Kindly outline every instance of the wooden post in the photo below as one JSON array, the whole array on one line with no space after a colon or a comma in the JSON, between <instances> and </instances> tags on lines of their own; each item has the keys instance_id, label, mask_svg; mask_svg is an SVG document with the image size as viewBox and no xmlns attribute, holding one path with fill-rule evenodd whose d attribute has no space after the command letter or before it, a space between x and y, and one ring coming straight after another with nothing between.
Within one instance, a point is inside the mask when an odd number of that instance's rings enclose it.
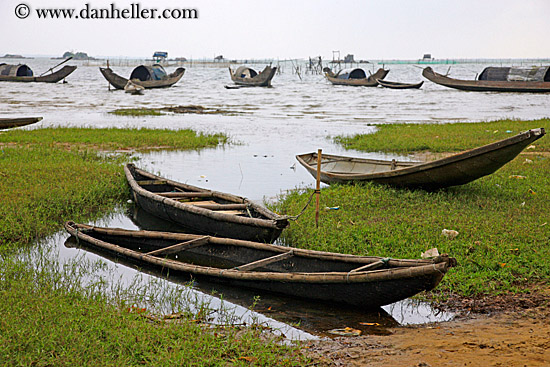
<instances>
[{"instance_id":1,"label":"wooden post","mask_svg":"<svg viewBox=\"0 0 550 367\"><path fill-rule=\"evenodd\" d=\"M319 216L319 212L320 190L320 177L321 167L322 149L318 149L317 156L317 165L316 186L316 210L315 217L316 227L318 227Z\"/></svg>"},{"instance_id":2,"label":"wooden post","mask_svg":"<svg viewBox=\"0 0 550 367\"><path fill-rule=\"evenodd\" d=\"M109 60L107 60L107 67L109 70ZM110 92L110 82L108 82L108 89Z\"/></svg>"}]
</instances>

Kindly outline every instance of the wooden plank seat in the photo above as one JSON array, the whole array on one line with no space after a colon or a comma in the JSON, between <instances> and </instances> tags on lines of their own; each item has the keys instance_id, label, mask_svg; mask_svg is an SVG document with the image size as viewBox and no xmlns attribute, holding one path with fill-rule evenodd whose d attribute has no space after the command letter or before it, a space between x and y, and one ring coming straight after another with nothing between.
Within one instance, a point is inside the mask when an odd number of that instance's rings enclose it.
<instances>
[{"instance_id":1,"label":"wooden plank seat","mask_svg":"<svg viewBox=\"0 0 550 367\"><path fill-rule=\"evenodd\" d=\"M167 255L179 252L203 245L208 243L210 236L204 236L199 238L187 241L170 246L152 251L145 254L146 255L154 256Z\"/></svg>"},{"instance_id":2,"label":"wooden plank seat","mask_svg":"<svg viewBox=\"0 0 550 367\"><path fill-rule=\"evenodd\" d=\"M290 257L294 256L292 249L291 251L286 252L266 258L259 260L246 264L241 265L233 268L233 269L243 271L249 271L254 269L260 267L267 265L290 258Z\"/></svg>"},{"instance_id":3,"label":"wooden plank seat","mask_svg":"<svg viewBox=\"0 0 550 367\"><path fill-rule=\"evenodd\" d=\"M152 180L142 180L136 181L138 185L142 186L159 185L166 185L168 181L164 180L158 180L154 179Z\"/></svg>"},{"instance_id":4,"label":"wooden plank seat","mask_svg":"<svg viewBox=\"0 0 550 367\"><path fill-rule=\"evenodd\" d=\"M213 197L213 194L210 192L154 192L154 194L165 197L170 198L176 199L191 198L206 198Z\"/></svg>"}]
</instances>

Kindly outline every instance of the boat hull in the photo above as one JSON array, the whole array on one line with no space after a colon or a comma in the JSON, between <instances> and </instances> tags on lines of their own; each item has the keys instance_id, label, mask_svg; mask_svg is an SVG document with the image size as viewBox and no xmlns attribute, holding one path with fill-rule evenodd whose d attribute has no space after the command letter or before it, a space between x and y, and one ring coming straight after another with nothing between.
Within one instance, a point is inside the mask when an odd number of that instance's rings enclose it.
<instances>
[{"instance_id":1,"label":"boat hull","mask_svg":"<svg viewBox=\"0 0 550 367\"><path fill-rule=\"evenodd\" d=\"M507 139L430 162L398 162L375 160L323 154L321 164L321 181L327 184L340 183L352 183L366 181L398 187L419 188L430 190L465 184L492 173L513 159L526 147L544 135L546 131L542 128L527 131ZM316 177L317 153L309 153L296 156L297 160L305 167L312 176Z\"/></svg>"},{"instance_id":2,"label":"boat hull","mask_svg":"<svg viewBox=\"0 0 550 367\"><path fill-rule=\"evenodd\" d=\"M10 76L0 75L0 81L23 82L35 82L56 83L62 80L71 74L75 69L76 71L77 66L69 66L67 65L62 68L54 73L42 76Z\"/></svg>"},{"instance_id":3,"label":"boat hull","mask_svg":"<svg viewBox=\"0 0 550 367\"><path fill-rule=\"evenodd\" d=\"M229 67L229 71L231 79L234 83L241 86L258 87L267 87L271 86L271 82L276 72L277 68L275 67L266 66L262 72L251 78L244 78L237 76Z\"/></svg>"},{"instance_id":4,"label":"boat hull","mask_svg":"<svg viewBox=\"0 0 550 367\"><path fill-rule=\"evenodd\" d=\"M375 87L379 85L378 80L383 80L390 71L381 68L375 73L366 78L358 79L342 79L332 76L328 73L325 74L326 78L334 85L360 86L369 87Z\"/></svg>"},{"instance_id":5,"label":"boat hull","mask_svg":"<svg viewBox=\"0 0 550 367\"><path fill-rule=\"evenodd\" d=\"M427 79L437 84L447 87L467 91L492 92L545 93L550 92L550 82L520 81L499 81L477 80L463 80L451 78L434 72L432 68L428 67L423 70L422 75Z\"/></svg>"},{"instance_id":6,"label":"boat hull","mask_svg":"<svg viewBox=\"0 0 550 367\"><path fill-rule=\"evenodd\" d=\"M162 219L178 224L183 228L195 232L224 237L265 242L273 242L279 237L282 231L288 224L288 220L244 198L229 194L207 190L165 179L138 169L130 165L126 165L125 172L136 204L149 213ZM197 192L210 193L215 197L237 204L245 204L249 210L259 214L257 218L245 217L205 209L180 202L170 198L164 197L152 192L137 184L136 178L140 177L145 179L162 180L167 182L167 190L177 187Z\"/></svg>"},{"instance_id":7,"label":"boat hull","mask_svg":"<svg viewBox=\"0 0 550 367\"><path fill-rule=\"evenodd\" d=\"M31 118L0 118L0 130L3 129L7 129L17 127L24 126L38 122L42 120L44 118L40 117L33 117Z\"/></svg>"},{"instance_id":8,"label":"boat hull","mask_svg":"<svg viewBox=\"0 0 550 367\"><path fill-rule=\"evenodd\" d=\"M79 239L79 243L99 249L131 261L141 266L147 265L168 270L171 276L179 273L212 282L276 293L309 300L351 305L365 309L372 309L408 298L420 292L430 290L437 286L450 267L457 265L455 259L443 256L434 259L416 260L383 259L378 257L366 257L306 250L261 243L220 238L162 232L141 231L101 228L66 222L65 227L68 232ZM203 241L202 245L168 255L152 256L150 251L158 251L175 243L188 243L192 240ZM244 270L245 264L289 252L293 255L288 259L264 265L252 270ZM368 271L351 271L363 266L385 260L387 268Z\"/></svg>"},{"instance_id":9,"label":"boat hull","mask_svg":"<svg viewBox=\"0 0 550 367\"><path fill-rule=\"evenodd\" d=\"M170 74L165 78L160 80L151 80L143 81L136 79L132 79L131 82L137 85L144 87L145 89L162 88L166 88L171 86L178 82L183 76L185 72L185 68L178 68L174 73ZM128 83L129 79L123 77L115 73L109 68L101 68L100 66L100 71L104 77L114 88L119 89L124 89Z\"/></svg>"}]
</instances>

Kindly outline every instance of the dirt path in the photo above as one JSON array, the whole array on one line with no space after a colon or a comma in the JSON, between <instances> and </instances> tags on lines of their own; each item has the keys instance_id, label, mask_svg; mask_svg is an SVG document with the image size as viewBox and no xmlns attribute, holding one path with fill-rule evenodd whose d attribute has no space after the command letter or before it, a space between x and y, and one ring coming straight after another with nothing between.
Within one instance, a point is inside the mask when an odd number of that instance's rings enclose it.
<instances>
[{"instance_id":1,"label":"dirt path","mask_svg":"<svg viewBox=\"0 0 550 367\"><path fill-rule=\"evenodd\" d=\"M550 304L532 309L503 313L493 316L480 316L443 323L416 327L403 327L391 329L391 335L383 336L366 336L334 339L334 340L312 342L308 349L320 366L414 366L418 367L457 366L550 366Z\"/></svg>"}]
</instances>

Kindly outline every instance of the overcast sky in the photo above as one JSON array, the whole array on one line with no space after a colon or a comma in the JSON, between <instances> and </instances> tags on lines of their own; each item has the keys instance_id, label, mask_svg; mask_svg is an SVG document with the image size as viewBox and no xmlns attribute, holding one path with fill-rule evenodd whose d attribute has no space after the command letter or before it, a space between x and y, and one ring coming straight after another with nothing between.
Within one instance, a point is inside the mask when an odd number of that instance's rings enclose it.
<instances>
[{"instance_id":1,"label":"overcast sky","mask_svg":"<svg viewBox=\"0 0 550 367\"><path fill-rule=\"evenodd\" d=\"M326 59L332 59L332 51L339 50L342 57L350 52L357 59L417 59L430 52L434 58L550 58L550 0L434 0L424 1L402 0L347 0L342 1L310 0L140 0L0 0L0 54L47 55L61 56L65 51L82 51L94 56L150 57L155 50L168 51L169 57L208 58L221 54L231 59L268 58L305 58L319 55ZM198 10L198 19L98 20L73 19L69 20L38 19L35 10L39 8L75 8L78 13L87 3L93 8L108 8L112 2L121 10L139 2L141 8L173 8ZM32 9L28 19L18 19L15 14L15 7L23 2Z\"/></svg>"}]
</instances>

